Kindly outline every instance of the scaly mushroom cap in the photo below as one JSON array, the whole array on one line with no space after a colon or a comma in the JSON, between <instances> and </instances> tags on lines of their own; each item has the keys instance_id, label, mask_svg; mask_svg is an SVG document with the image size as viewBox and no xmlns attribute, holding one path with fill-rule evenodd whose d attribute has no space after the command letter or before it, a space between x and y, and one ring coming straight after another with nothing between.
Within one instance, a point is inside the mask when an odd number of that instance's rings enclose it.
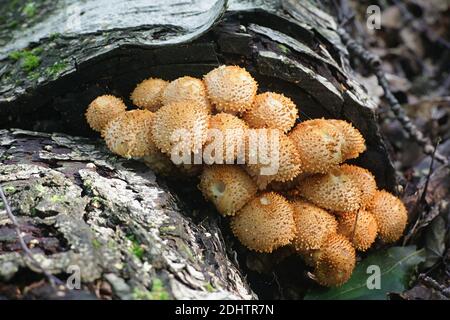
<instances>
[{"instance_id":1,"label":"scaly mushroom cap","mask_svg":"<svg viewBox=\"0 0 450 320\"><path fill-rule=\"evenodd\" d=\"M281 130L285 133L289 131L294 125L298 115L297 107L291 99L281 94L270 92L266 92L256 96L254 104L244 115L243 118L251 128L272 128Z\"/></svg>"},{"instance_id":2,"label":"scaly mushroom cap","mask_svg":"<svg viewBox=\"0 0 450 320\"><path fill-rule=\"evenodd\" d=\"M297 190L300 195L322 208L338 212L353 212L359 210L361 203L361 192L357 184L348 176L339 169L337 168L326 174L317 174L307 177L301 181L297 187Z\"/></svg>"},{"instance_id":3,"label":"scaly mushroom cap","mask_svg":"<svg viewBox=\"0 0 450 320\"><path fill-rule=\"evenodd\" d=\"M297 254L300 255L303 260L307 266L311 267L315 267L320 257L321 251L320 249L306 250L298 250L297 248Z\"/></svg>"},{"instance_id":4,"label":"scaly mushroom cap","mask_svg":"<svg viewBox=\"0 0 450 320\"><path fill-rule=\"evenodd\" d=\"M358 212L349 212L341 214L338 218L338 233L343 235L349 239L352 243L355 248L360 251L366 251L374 242L376 238L378 226L376 221L373 215L361 208Z\"/></svg>"},{"instance_id":5,"label":"scaly mushroom cap","mask_svg":"<svg viewBox=\"0 0 450 320\"><path fill-rule=\"evenodd\" d=\"M209 101L207 97L206 90L205 86L202 80L188 76L184 76L173 81L168 84L165 88L162 95L162 101L163 105L164 105L176 102L188 101L192 101L197 104L205 108L209 112L211 112L211 107Z\"/></svg>"},{"instance_id":6,"label":"scaly mushroom cap","mask_svg":"<svg viewBox=\"0 0 450 320\"><path fill-rule=\"evenodd\" d=\"M370 205L368 211L373 215L377 222L379 235L382 240L387 243L392 243L398 240L402 236L406 226L408 217L406 208L405 207L401 200L386 191L382 190L383 191L376 191L373 200Z\"/></svg>"},{"instance_id":7,"label":"scaly mushroom cap","mask_svg":"<svg viewBox=\"0 0 450 320\"><path fill-rule=\"evenodd\" d=\"M85 115L88 123L91 128L97 132L101 132L110 121L119 115L124 113L126 111L126 107L121 99L110 95L102 95L93 100L86 111Z\"/></svg>"},{"instance_id":8,"label":"scaly mushroom cap","mask_svg":"<svg viewBox=\"0 0 450 320\"><path fill-rule=\"evenodd\" d=\"M260 190L264 190L271 181L284 182L291 181L299 175L302 171L302 162L301 164L299 153L293 142L283 133L277 129L267 129L267 140L268 144L265 152L258 147L258 154L257 163L251 163L249 155L247 154L246 169L256 182ZM267 168L272 165L262 160L260 156L265 154L268 158L268 160L278 166L276 173L272 174L262 171L263 168ZM272 143L272 138L277 136L273 135L274 131L278 131L278 145ZM272 148L277 148L276 151L278 154L278 159L272 157ZM247 145L248 152L251 152L253 142ZM250 129L248 133L255 132L255 129ZM256 129L257 131L262 129Z\"/></svg>"},{"instance_id":9,"label":"scaly mushroom cap","mask_svg":"<svg viewBox=\"0 0 450 320\"><path fill-rule=\"evenodd\" d=\"M152 133L153 139L158 148L164 153L171 155L174 146L184 146L193 153L197 153L201 152L202 145L206 142L209 118L209 114L204 107L195 104L189 102L178 102L165 105L156 112L152 127ZM181 141L177 141L178 135Z\"/></svg>"},{"instance_id":10,"label":"scaly mushroom cap","mask_svg":"<svg viewBox=\"0 0 450 320\"><path fill-rule=\"evenodd\" d=\"M168 82L164 80L155 78L149 78L140 83L134 90L131 95L131 99L134 105L140 108L149 110L154 112L158 110L162 105L162 95L164 90L167 86Z\"/></svg>"},{"instance_id":11,"label":"scaly mushroom cap","mask_svg":"<svg viewBox=\"0 0 450 320\"><path fill-rule=\"evenodd\" d=\"M238 113L243 112L251 108L255 98L258 86L257 83L249 73L243 68L236 66L221 66L214 69L204 76L204 80L207 90L209 98L218 111L221 111L231 113Z\"/></svg>"},{"instance_id":12,"label":"scaly mushroom cap","mask_svg":"<svg viewBox=\"0 0 450 320\"><path fill-rule=\"evenodd\" d=\"M213 203L221 214L225 216L229 215L233 215L239 210L255 196L257 191L256 185L253 181L243 169L237 166L227 165L215 165L213 166L205 167L200 179L199 188L202 192L205 198Z\"/></svg>"},{"instance_id":13,"label":"scaly mushroom cap","mask_svg":"<svg viewBox=\"0 0 450 320\"><path fill-rule=\"evenodd\" d=\"M222 140L215 141L216 137L209 136L204 148L205 152L208 150L208 145L212 143L211 147L215 150L218 142L222 141L223 159L223 163L226 163L227 157L227 152L230 153L230 160L235 161L241 151L237 149L241 143L243 149L245 147L246 137L248 126L242 119L230 114L222 112L212 116L209 122L209 128L210 130L214 129L220 131L221 137ZM245 149L242 152L242 157L245 157Z\"/></svg>"},{"instance_id":14,"label":"scaly mushroom cap","mask_svg":"<svg viewBox=\"0 0 450 320\"><path fill-rule=\"evenodd\" d=\"M344 236L337 234L332 234L325 242L320 252L320 256L318 260L314 271L314 275L318 283L328 287L339 286L348 281L352 273L356 263L356 259L355 250L349 241Z\"/></svg>"},{"instance_id":15,"label":"scaly mushroom cap","mask_svg":"<svg viewBox=\"0 0 450 320\"><path fill-rule=\"evenodd\" d=\"M231 218L231 228L233 232L243 245L252 250L269 253L282 246L289 244L291 240L295 237L295 228L293 216L293 207L285 198L278 194L272 192L270 193L264 193L256 197L241 209L236 215Z\"/></svg>"},{"instance_id":16,"label":"scaly mushroom cap","mask_svg":"<svg viewBox=\"0 0 450 320\"><path fill-rule=\"evenodd\" d=\"M333 120L335 119L329 121L342 131L344 137L344 141L342 153L344 160L356 158L362 153L366 150L365 140L361 133L355 128L354 128L352 124L343 120Z\"/></svg>"},{"instance_id":17,"label":"scaly mushroom cap","mask_svg":"<svg viewBox=\"0 0 450 320\"><path fill-rule=\"evenodd\" d=\"M299 152L304 172L309 173L326 173L332 168L343 162L342 150L344 142L343 133L327 120L323 119L315 119L302 122L299 124L290 132L289 136Z\"/></svg>"},{"instance_id":18,"label":"scaly mushroom cap","mask_svg":"<svg viewBox=\"0 0 450 320\"><path fill-rule=\"evenodd\" d=\"M293 242L296 249L301 252L320 249L329 235L336 233L337 229L337 222L333 215L322 209L310 203L303 200L296 200L292 203L294 210L294 218L296 229L296 237Z\"/></svg>"},{"instance_id":19,"label":"scaly mushroom cap","mask_svg":"<svg viewBox=\"0 0 450 320\"><path fill-rule=\"evenodd\" d=\"M358 186L362 192L361 196L362 206L364 207L368 205L372 200L377 189L376 181L374 177L370 171L364 168L353 165L344 164L340 166L340 170L345 174L351 178Z\"/></svg>"},{"instance_id":20,"label":"scaly mushroom cap","mask_svg":"<svg viewBox=\"0 0 450 320\"><path fill-rule=\"evenodd\" d=\"M113 152L125 158L138 157L142 157L147 155L151 155L158 152L156 147L152 140L150 128L155 116L155 114L147 110L131 110L133 111L128 111L118 116L108 123L103 132L106 143L109 149Z\"/></svg>"}]
</instances>

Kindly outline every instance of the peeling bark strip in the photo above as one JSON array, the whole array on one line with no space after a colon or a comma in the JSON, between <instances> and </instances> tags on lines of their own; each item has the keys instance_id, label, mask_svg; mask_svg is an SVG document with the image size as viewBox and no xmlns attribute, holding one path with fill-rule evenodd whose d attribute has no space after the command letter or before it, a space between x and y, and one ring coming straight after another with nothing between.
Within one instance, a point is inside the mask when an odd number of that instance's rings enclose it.
<instances>
[{"instance_id":1,"label":"peeling bark strip","mask_svg":"<svg viewBox=\"0 0 450 320\"><path fill-rule=\"evenodd\" d=\"M142 164L114 157L101 145L95 145L91 140L60 135L42 134L18 130L7 131L0 132L0 182L14 211L26 242L41 265L54 274L70 277L78 269L83 284L107 283L111 289L111 296L124 299L135 298L168 299L250 299L254 297L235 265L228 258L220 230L213 219L207 218L204 224L196 225L180 210L178 200L165 188L158 184L153 173ZM17 284L21 283L20 274L22 268L30 268L20 253L17 237L5 212L0 207L0 282Z\"/></svg>"}]
</instances>

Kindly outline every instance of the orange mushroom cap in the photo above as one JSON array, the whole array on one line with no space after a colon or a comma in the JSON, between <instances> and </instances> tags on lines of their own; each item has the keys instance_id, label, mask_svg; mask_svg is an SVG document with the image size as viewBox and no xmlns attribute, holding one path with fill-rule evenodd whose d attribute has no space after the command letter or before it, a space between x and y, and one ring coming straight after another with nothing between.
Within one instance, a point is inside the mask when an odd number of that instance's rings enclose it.
<instances>
[{"instance_id":1,"label":"orange mushroom cap","mask_svg":"<svg viewBox=\"0 0 450 320\"><path fill-rule=\"evenodd\" d=\"M206 86L209 99L219 112L220 111L231 113L241 113L251 108L255 99L258 85L251 75L243 68L236 66L221 66L214 69L204 76L204 82Z\"/></svg>"},{"instance_id":2,"label":"orange mushroom cap","mask_svg":"<svg viewBox=\"0 0 450 320\"><path fill-rule=\"evenodd\" d=\"M325 242L320 252L320 257L319 257L314 271L314 275L318 283L326 287L340 286L349 280L351 276L356 263L356 257L355 250L347 238L338 234L332 234Z\"/></svg>"},{"instance_id":3,"label":"orange mushroom cap","mask_svg":"<svg viewBox=\"0 0 450 320\"><path fill-rule=\"evenodd\" d=\"M86 111L85 115L88 123L93 130L100 132L103 130L110 121L119 115L124 113L126 111L126 107L122 100L122 99L109 95L98 96L95 100L93 100Z\"/></svg>"},{"instance_id":4,"label":"orange mushroom cap","mask_svg":"<svg viewBox=\"0 0 450 320\"><path fill-rule=\"evenodd\" d=\"M205 108L187 101L188 102L178 102L165 105L158 110L155 114L155 118L152 125L152 133L153 139L158 148L164 153L171 155L174 147L178 144L185 145L186 149L194 153L200 153L203 145L206 141L209 122L209 115ZM174 136L178 132L182 141L177 141Z\"/></svg>"},{"instance_id":5,"label":"orange mushroom cap","mask_svg":"<svg viewBox=\"0 0 450 320\"><path fill-rule=\"evenodd\" d=\"M329 235L336 233L337 229L337 222L333 215L311 203L299 199L292 202L294 210L294 218L296 229L296 237L293 242L296 249L301 252L304 252L312 250L320 249Z\"/></svg>"},{"instance_id":6,"label":"orange mushroom cap","mask_svg":"<svg viewBox=\"0 0 450 320\"><path fill-rule=\"evenodd\" d=\"M304 172L309 173L326 173L332 168L343 162L342 150L344 142L344 137L341 131L335 126L327 120L323 119L315 119L302 122L295 127L289 134L289 138L292 140L298 151Z\"/></svg>"},{"instance_id":7,"label":"orange mushroom cap","mask_svg":"<svg viewBox=\"0 0 450 320\"><path fill-rule=\"evenodd\" d=\"M338 233L343 235L348 238L356 249L361 251L365 251L370 248L375 241L377 234L377 230L378 228L376 220L372 214L361 208L358 212L349 212L341 214L338 218Z\"/></svg>"},{"instance_id":8,"label":"orange mushroom cap","mask_svg":"<svg viewBox=\"0 0 450 320\"><path fill-rule=\"evenodd\" d=\"M130 97L134 105L135 105L142 109L146 109L153 112L157 111L162 105L162 95L164 90L167 86L168 82L164 80L156 78L150 78L143 81L135 88Z\"/></svg>"},{"instance_id":9,"label":"orange mushroom cap","mask_svg":"<svg viewBox=\"0 0 450 320\"><path fill-rule=\"evenodd\" d=\"M357 211L361 205L361 191L357 184L339 168L335 168L326 174L317 174L307 177L300 181L296 189L299 193L301 195L318 206L332 211L341 212L350 212Z\"/></svg>"},{"instance_id":10,"label":"orange mushroom cap","mask_svg":"<svg viewBox=\"0 0 450 320\"><path fill-rule=\"evenodd\" d=\"M177 79L171 82L167 85L163 91L162 96L162 101L164 105L176 102L181 102L190 101L203 107L210 113L211 111L211 106L207 97L206 89L204 84L202 80L188 76L184 76Z\"/></svg>"},{"instance_id":11,"label":"orange mushroom cap","mask_svg":"<svg viewBox=\"0 0 450 320\"><path fill-rule=\"evenodd\" d=\"M376 191L373 200L369 206L368 211L373 215L377 222L379 238L387 243L392 243L398 240L402 236L406 226L408 217L406 208L400 199L386 191L382 190L383 191Z\"/></svg>"},{"instance_id":12,"label":"orange mushroom cap","mask_svg":"<svg viewBox=\"0 0 450 320\"><path fill-rule=\"evenodd\" d=\"M199 189L201 190L205 198L212 202L220 213L225 216L229 215L233 215L239 210L255 196L257 191L256 185L253 181L243 169L237 166L227 165L215 165L213 166L205 167L200 179Z\"/></svg>"},{"instance_id":13,"label":"orange mushroom cap","mask_svg":"<svg viewBox=\"0 0 450 320\"><path fill-rule=\"evenodd\" d=\"M115 153L126 158L137 157L142 157L147 155L151 155L158 152L158 151L152 139L150 130L155 114L147 110L131 110L133 111L128 111L118 116L108 123L103 132L104 137L107 145L110 150Z\"/></svg>"},{"instance_id":14,"label":"orange mushroom cap","mask_svg":"<svg viewBox=\"0 0 450 320\"><path fill-rule=\"evenodd\" d=\"M285 198L278 194L272 192L260 194L253 199L239 211L236 215L231 218L231 228L233 232L243 245L252 250L260 252L270 252L289 243L295 236L295 228L293 216L293 207Z\"/></svg>"},{"instance_id":15,"label":"orange mushroom cap","mask_svg":"<svg viewBox=\"0 0 450 320\"><path fill-rule=\"evenodd\" d=\"M255 128L269 128L278 129L285 133L289 131L294 125L298 116L298 111L296 106L292 100L282 94L271 92L266 92L261 94L257 95L253 106L243 115L243 119L247 122L250 127Z\"/></svg>"}]
</instances>

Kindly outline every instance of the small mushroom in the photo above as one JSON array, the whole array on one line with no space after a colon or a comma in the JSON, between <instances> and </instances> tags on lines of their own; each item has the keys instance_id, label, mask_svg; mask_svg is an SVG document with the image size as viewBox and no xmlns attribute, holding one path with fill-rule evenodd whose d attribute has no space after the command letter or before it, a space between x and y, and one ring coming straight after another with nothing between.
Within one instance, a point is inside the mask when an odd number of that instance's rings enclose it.
<instances>
[{"instance_id":1,"label":"small mushroom","mask_svg":"<svg viewBox=\"0 0 450 320\"><path fill-rule=\"evenodd\" d=\"M211 111L211 106L209 100L208 100L205 86L202 80L188 76L184 76L177 79L171 82L167 85L163 91L162 96L162 101L163 105L170 104L176 102L185 102L190 101L203 107L210 113Z\"/></svg>"},{"instance_id":2,"label":"small mushroom","mask_svg":"<svg viewBox=\"0 0 450 320\"><path fill-rule=\"evenodd\" d=\"M361 208L358 212L348 212L341 214L338 218L338 233L343 235L349 239L352 243L355 248L360 251L365 251L370 248L375 241L377 234L378 227L376 220L372 214Z\"/></svg>"},{"instance_id":3,"label":"small mushroom","mask_svg":"<svg viewBox=\"0 0 450 320\"><path fill-rule=\"evenodd\" d=\"M167 86L168 82L164 80L156 78L150 78L141 82L134 90L131 95L131 99L134 105L140 108L155 112L163 105L162 100L162 95L164 90Z\"/></svg>"},{"instance_id":4,"label":"small mushroom","mask_svg":"<svg viewBox=\"0 0 450 320\"><path fill-rule=\"evenodd\" d=\"M231 113L241 113L251 108L254 102L258 87L257 83L251 75L245 69L238 66L221 66L214 69L204 76L204 82L206 86L209 99L219 112L221 111Z\"/></svg>"},{"instance_id":5,"label":"small mushroom","mask_svg":"<svg viewBox=\"0 0 450 320\"><path fill-rule=\"evenodd\" d=\"M294 125L298 116L298 111L296 106L292 100L282 94L271 92L268 92L257 95L253 106L243 115L243 119L247 122L250 127L255 128L269 128L278 129L285 133L287 133Z\"/></svg>"},{"instance_id":6,"label":"small mushroom","mask_svg":"<svg viewBox=\"0 0 450 320\"><path fill-rule=\"evenodd\" d=\"M408 217L406 208L400 199L386 191L382 190L383 191L376 191L373 200L370 204L368 210L373 215L377 222L379 237L386 243L392 243L398 240L402 236L406 226Z\"/></svg>"},{"instance_id":7,"label":"small mushroom","mask_svg":"<svg viewBox=\"0 0 450 320\"><path fill-rule=\"evenodd\" d=\"M355 250L347 238L338 234L332 234L325 242L320 252L319 258L318 258L314 272L314 277L319 284L329 287L339 286L348 281L351 276L356 263L356 257Z\"/></svg>"},{"instance_id":8,"label":"small mushroom","mask_svg":"<svg viewBox=\"0 0 450 320\"><path fill-rule=\"evenodd\" d=\"M284 197L275 193L271 192L261 194L253 199L239 211L236 215L231 218L231 228L234 234L240 241L243 245L252 250L269 253L278 248L290 243L295 236L295 226L293 216L293 207Z\"/></svg>"},{"instance_id":9,"label":"small mushroom","mask_svg":"<svg viewBox=\"0 0 450 320\"><path fill-rule=\"evenodd\" d=\"M233 215L239 210L255 196L257 191L256 185L247 173L241 168L237 166L227 165L213 165L205 168L200 179L199 188L202 192L205 198L212 202L220 213L225 216L229 215Z\"/></svg>"},{"instance_id":10,"label":"small mushroom","mask_svg":"<svg viewBox=\"0 0 450 320\"><path fill-rule=\"evenodd\" d=\"M86 119L90 127L97 132L101 132L110 121L119 115L124 113L126 111L126 107L122 99L116 97L111 95L104 95L98 97L92 101L85 113Z\"/></svg>"},{"instance_id":11,"label":"small mushroom","mask_svg":"<svg viewBox=\"0 0 450 320\"><path fill-rule=\"evenodd\" d=\"M297 199L292 203L294 210L294 218L296 230L296 236L293 242L296 249L301 252L307 252L307 251L320 249L325 241L331 234L335 234L337 231L337 223L335 217L326 211L304 200Z\"/></svg>"},{"instance_id":12,"label":"small mushroom","mask_svg":"<svg viewBox=\"0 0 450 320\"><path fill-rule=\"evenodd\" d=\"M107 145L110 150L115 153L126 158L139 157L148 156L158 152L158 150L153 142L150 129L155 116L155 114L147 110L131 110L133 111L128 111L118 116L108 123L103 132L104 137Z\"/></svg>"}]
</instances>

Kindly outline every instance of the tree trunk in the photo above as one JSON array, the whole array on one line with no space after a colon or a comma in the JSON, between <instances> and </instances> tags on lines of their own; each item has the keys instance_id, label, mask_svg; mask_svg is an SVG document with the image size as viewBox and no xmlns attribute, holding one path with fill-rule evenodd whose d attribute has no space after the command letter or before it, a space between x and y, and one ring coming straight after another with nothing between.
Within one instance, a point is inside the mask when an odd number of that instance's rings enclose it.
<instances>
[{"instance_id":1,"label":"tree trunk","mask_svg":"<svg viewBox=\"0 0 450 320\"><path fill-rule=\"evenodd\" d=\"M216 215L206 216L202 223L194 224L188 215L192 214L164 184L158 182L154 174L144 165L136 161L129 161L113 156L100 144L96 144L91 140L56 134L45 134L16 130L4 131L0 131L0 181L17 216L25 239L32 248L36 259L53 274L75 274L79 270L81 283L96 285L112 295L123 299L144 297L155 298L198 299L249 299L254 297L234 262L228 258ZM18 286L23 281L21 269L33 266L20 253L17 239L4 210L0 216L0 238L2 242L0 261L0 279Z\"/></svg>"}]
</instances>

